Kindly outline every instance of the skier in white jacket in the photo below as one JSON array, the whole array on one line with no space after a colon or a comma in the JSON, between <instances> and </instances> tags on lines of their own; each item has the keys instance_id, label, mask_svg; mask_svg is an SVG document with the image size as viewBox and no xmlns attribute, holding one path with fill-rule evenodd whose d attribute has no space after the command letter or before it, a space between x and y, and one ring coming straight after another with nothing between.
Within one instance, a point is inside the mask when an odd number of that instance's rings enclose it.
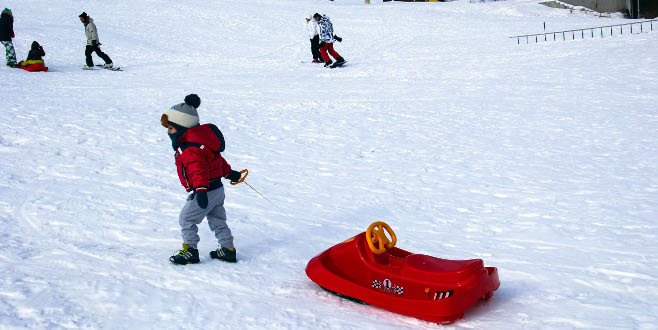
<instances>
[{"instance_id":1,"label":"skier in white jacket","mask_svg":"<svg viewBox=\"0 0 658 330\"><path fill-rule=\"evenodd\" d=\"M342 65L346 62L343 57L334 50L333 45L335 41L340 41L334 34L333 26L329 18L325 15L321 15L318 13L316 13L312 16L318 25L320 38L320 51L321 55L325 62L324 67L333 67ZM330 54L336 61L335 65L329 56Z\"/></svg>"},{"instance_id":2,"label":"skier in white jacket","mask_svg":"<svg viewBox=\"0 0 658 330\"><path fill-rule=\"evenodd\" d=\"M94 65L91 55L94 51L106 63L102 66L105 68L112 68L113 66L112 61L108 55L102 52L99 46L101 45L99 41L97 30L92 18L87 15L84 11L79 17L81 22L85 25L85 32L87 39L87 44L85 52L86 60L86 66L83 67L83 69L93 69Z\"/></svg>"},{"instance_id":3,"label":"skier in white jacket","mask_svg":"<svg viewBox=\"0 0 658 330\"><path fill-rule=\"evenodd\" d=\"M306 18L306 25L310 40L311 46L311 50L313 59L312 63L320 63L324 62L320 53L319 38L318 28L316 22L310 13Z\"/></svg>"}]
</instances>

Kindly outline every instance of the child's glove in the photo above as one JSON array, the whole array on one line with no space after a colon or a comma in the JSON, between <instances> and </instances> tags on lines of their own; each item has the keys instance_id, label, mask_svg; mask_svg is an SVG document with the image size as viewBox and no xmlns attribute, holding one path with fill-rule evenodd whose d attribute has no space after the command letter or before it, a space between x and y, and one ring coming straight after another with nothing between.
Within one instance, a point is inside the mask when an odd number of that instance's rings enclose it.
<instances>
[{"instance_id":1,"label":"child's glove","mask_svg":"<svg viewBox=\"0 0 658 330\"><path fill-rule=\"evenodd\" d=\"M203 209L206 209L208 205L208 201L207 190L206 188L197 188L195 191L196 196L196 200L199 207Z\"/></svg>"},{"instance_id":2,"label":"child's glove","mask_svg":"<svg viewBox=\"0 0 658 330\"><path fill-rule=\"evenodd\" d=\"M239 181L241 177L241 173L237 171L232 170L230 174L226 177L232 182L236 182Z\"/></svg>"},{"instance_id":3,"label":"child's glove","mask_svg":"<svg viewBox=\"0 0 658 330\"><path fill-rule=\"evenodd\" d=\"M338 41L338 42L342 42L342 38L336 35L334 35L334 39Z\"/></svg>"}]
</instances>

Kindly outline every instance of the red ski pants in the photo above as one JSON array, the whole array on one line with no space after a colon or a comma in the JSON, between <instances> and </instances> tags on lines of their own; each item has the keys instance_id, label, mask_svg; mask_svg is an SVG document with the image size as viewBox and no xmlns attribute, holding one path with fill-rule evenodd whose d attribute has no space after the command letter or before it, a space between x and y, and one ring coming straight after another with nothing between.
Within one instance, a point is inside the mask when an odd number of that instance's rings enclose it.
<instances>
[{"instance_id":1,"label":"red ski pants","mask_svg":"<svg viewBox=\"0 0 658 330\"><path fill-rule=\"evenodd\" d=\"M334 59L341 57L334 49L333 47L333 43L325 43L323 47L320 48L320 52L323 59L326 62L330 61L329 53Z\"/></svg>"}]
</instances>

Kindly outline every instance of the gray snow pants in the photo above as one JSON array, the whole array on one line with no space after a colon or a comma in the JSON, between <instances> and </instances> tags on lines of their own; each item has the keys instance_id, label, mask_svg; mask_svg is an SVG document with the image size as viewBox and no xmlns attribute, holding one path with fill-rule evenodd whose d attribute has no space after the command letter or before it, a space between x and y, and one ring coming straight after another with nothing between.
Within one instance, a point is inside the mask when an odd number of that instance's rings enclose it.
<instances>
[{"instance_id":1,"label":"gray snow pants","mask_svg":"<svg viewBox=\"0 0 658 330\"><path fill-rule=\"evenodd\" d=\"M208 206L205 210L199 207L196 200L196 194L190 195L179 216L179 222L181 229L183 242L196 249L200 239L198 235L198 229L197 225L201 223L206 216L210 229L214 232L219 244L224 247L229 248L233 248L233 237L230 229L227 224L224 203L225 198L224 187L219 188L208 192Z\"/></svg>"}]
</instances>

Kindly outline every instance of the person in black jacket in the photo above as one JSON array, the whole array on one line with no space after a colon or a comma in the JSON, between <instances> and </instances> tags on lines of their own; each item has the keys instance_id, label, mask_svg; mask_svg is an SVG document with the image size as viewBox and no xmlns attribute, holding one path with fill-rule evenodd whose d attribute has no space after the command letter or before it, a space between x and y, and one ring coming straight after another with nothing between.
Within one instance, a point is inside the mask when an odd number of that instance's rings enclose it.
<instances>
[{"instance_id":1,"label":"person in black jacket","mask_svg":"<svg viewBox=\"0 0 658 330\"><path fill-rule=\"evenodd\" d=\"M48 71L48 67L46 67L43 58L46 54L43 48L37 41L33 41L32 46L31 44L31 49L28 54L26 61L22 61L18 63L19 67L31 72L40 71Z\"/></svg>"},{"instance_id":2,"label":"person in black jacket","mask_svg":"<svg viewBox=\"0 0 658 330\"><path fill-rule=\"evenodd\" d=\"M46 67L43 58L46 54L43 48L37 41L33 41L32 45L27 57L26 61L22 61L18 63L19 67L23 68L24 70L32 72L39 71L48 71L48 67Z\"/></svg>"},{"instance_id":3,"label":"person in black jacket","mask_svg":"<svg viewBox=\"0 0 658 330\"><path fill-rule=\"evenodd\" d=\"M14 47L11 39L15 37L13 26L13 16L11 10L6 8L0 13L0 42L5 46L6 50L6 55L7 65L11 67L18 68L16 61L16 56Z\"/></svg>"},{"instance_id":4,"label":"person in black jacket","mask_svg":"<svg viewBox=\"0 0 658 330\"><path fill-rule=\"evenodd\" d=\"M43 56L46 56L45 52L43 48L37 41L33 41L32 46L31 44L31 49L28 54L27 61L34 60L43 60Z\"/></svg>"}]
</instances>

